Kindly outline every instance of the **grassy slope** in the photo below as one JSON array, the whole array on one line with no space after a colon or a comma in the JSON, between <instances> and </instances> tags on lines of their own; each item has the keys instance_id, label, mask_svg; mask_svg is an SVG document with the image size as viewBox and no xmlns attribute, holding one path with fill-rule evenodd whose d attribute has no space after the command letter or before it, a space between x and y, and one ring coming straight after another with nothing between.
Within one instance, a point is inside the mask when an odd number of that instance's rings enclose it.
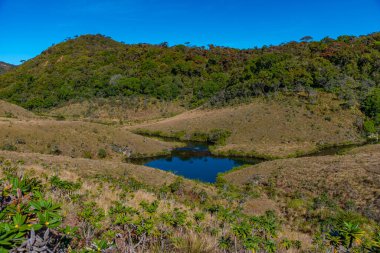
<instances>
[{"instance_id":1,"label":"grassy slope","mask_svg":"<svg viewBox=\"0 0 380 253\"><path fill-rule=\"evenodd\" d=\"M77 177L88 178L93 178L97 175L111 175L117 177L117 176L128 175L132 176L136 179L150 186L160 186L166 183L169 183L175 180L176 176L170 173L164 171L158 170L143 166L130 164L116 161L109 161L78 158L73 158L66 156L59 156L34 153L30 153L6 151L0 151L0 156L13 161L16 162L21 160L25 162L25 166L29 168L41 169L45 169L49 167L59 173L67 174L74 173Z\"/></svg>"},{"instance_id":2,"label":"grassy slope","mask_svg":"<svg viewBox=\"0 0 380 253\"><path fill-rule=\"evenodd\" d=\"M132 133L118 126L79 121L62 121L45 118L40 117L18 106L0 100L0 147L4 148L6 146L10 149L9 145L16 147L17 151L43 153L48 154L52 153L75 157L97 158L98 149L105 149L107 153L107 159L113 158L120 160L123 156L120 150L116 150L116 146L120 148L128 147L132 152L132 156L140 156L138 155L150 156L165 152L173 148L175 144L144 137Z\"/></svg>"},{"instance_id":3,"label":"grassy slope","mask_svg":"<svg viewBox=\"0 0 380 253\"><path fill-rule=\"evenodd\" d=\"M230 131L232 135L228 138L225 146L217 147L216 153L264 156L268 157L284 157L315 150L319 145L332 145L353 142L358 142L362 140L355 126L355 121L363 116L355 109L343 110L340 105L340 101L327 94L320 94L317 103L313 105L294 97L285 97L274 99L270 101L258 98L249 104L219 109L189 111L171 118L156 122L134 126L131 129L144 129L152 131L161 131L167 133L182 131L189 133L196 132L207 132L213 129L225 129Z\"/></svg>"},{"instance_id":4,"label":"grassy slope","mask_svg":"<svg viewBox=\"0 0 380 253\"><path fill-rule=\"evenodd\" d=\"M121 201L126 205L131 206L138 209L140 202L144 200L150 202L158 198L152 192L145 189L141 189L132 193L128 193L127 197L121 197L121 191L111 183L104 182L101 176L117 178L118 177L129 178L133 178L151 188L156 189L174 182L179 177L171 173L143 166L113 161L96 160L79 158L72 158L65 156L58 156L33 153L25 153L5 151L0 151L0 162L2 157L15 163L22 161L23 165L18 166L23 174L37 175L42 178L48 178L54 175L59 175L60 178L73 182L78 181L82 182L82 188L75 193L86 195L86 201L93 201L100 207L106 210L112 206L115 201ZM203 190L207 193L209 201L214 204L219 204L226 207L235 205L239 202L239 206L243 208L243 213L250 215L262 215L268 210L274 210L281 218L281 214L276 202L268 198L264 192L260 192L260 197L253 197L245 196L244 199L226 199L217 189L214 185L205 184L196 181L184 179L184 194L177 199L160 200L159 213L167 211L172 208L179 208L187 211L190 217L201 210L193 205L191 199L195 198L196 192ZM285 237L292 240L301 240L304 249L311 246L311 236L297 231L288 226L286 221L281 227L281 231L278 237L278 242ZM66 218L66 224L73 225L71 220L78 208L74 202L70 201L63 206L64 214ZM211 228L216 225L215 217L207 215L204 223L209 223ZM207 233L205 238L208 246L214 245L216 239L208 238ZM57 201L61 201L57 195L51 193L51 197ZM220 252L216 250L212 252Z\"/></svg>"},{"instance_id":5,"label":"grassy slope","mask_svg":"<svg viewBox=\"0 0 380 253\"><path fill-rule=\"evenodd\" d=\"M310 157L287 159L266 162L228 173L223 177L228 181L237 185L242 185L255 179L259 178L262 183L275 179L275 186L283 196L291 198L295 196L312 197L317 197L326 192L332 198L337 200L342 205L347 204L347 201L353 201L357 209L369 217L380 221L380 146L378 143L377 145L367 146L355 149L344 155L330 156Z\"/></svg>"},{"instance_id":6,"label":"grassy slope","mask_svg":"<svg viewBox=\"0 0 380 253\"><path fill-rule=\"evenodd\" d=\"M77 118L105 121L125 121L128 123L154 119L173 116L186 110L177 103L167 102L160 102L154 99L123 98L117 99L103 99L89 100L78 102L74 102L68 103L60 107L51 110L47 113L52 116L61 115L67 118L72 118L79 119Z\"/></svg>"},{"instance_id":7,"label":"grassy slope","mask_svg":"<svg viewBox=\"0 0 380 253\"><path fill-rule=\"evenodd\" d=\"M0 117L9 117L22 119L26 119L35 118L36 116L31 112L23 108L18 106L11 103L5 102L7 101L0 100Z\"/></svg>"},{"instance_id":8,"label":"grassy slope","mask_svg":"<svg viewBox=\"0 0 380 253\"><path fill-rule=\"evenodd\" d=\"M113 150L112 145L116 145L122 148L127 146L132 151L132 155L153 155L164 152L174 147L173 144L160 141L140 136L115 126L110 126L93 123L76 121L34 120L24 121L5 119L0 121L0 127L2 130L0 133L0 147L9 144L16 146L18 151L27 152L35 152L48 154L54 152L55 146L59 149L63 155L77 157L96 158L98 150L102 148L106 150L109 158L121 159L122 154Z\"/></svg>"}]
</instances>

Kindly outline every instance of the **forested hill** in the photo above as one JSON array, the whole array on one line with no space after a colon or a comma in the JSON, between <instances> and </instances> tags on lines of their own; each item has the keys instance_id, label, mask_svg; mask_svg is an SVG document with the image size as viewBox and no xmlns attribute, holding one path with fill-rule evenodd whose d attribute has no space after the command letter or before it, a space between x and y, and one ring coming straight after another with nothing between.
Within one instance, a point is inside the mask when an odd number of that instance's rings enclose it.
<instances>
[{"instance_id":1,"label":"forested hill","mask_svg":"<svg viewBox=\"0 0 380 253\"><path fill-rule=\"evenodd\" d=\"M0 61L0 74L2 74L14 67L14 65L3 62Z\"/></svg>"},{"instance_id":2,"label":"forested hill","mask_svg":"<svg viewBox=\"0 0 380 253\"><path fill-rule=\"evenodd\" d=\"M167 43L156 45L143 44L129 45L115 41L101 35L87 35L78 37L50 47L39 55L16 68L0 76L0 97L29 109L50 108L72 99L83 98L141 95L167 100L180 100L191 108L207 102L212 105L222 105L236 100L240 101L250 97L281 91L310 91L318 89L336 93L350 106L361 102L363 109L365 97L377 95L380 84L380 33L374 33L369 35L357 37L349 36L341 36L336 39L326 38L320 41L313 41L306 38L300 42L292 42L276 46L265 47L257 49L241 50L211 45L207 48L182 45L168 47Z\"/></svg>"}]
</instances>

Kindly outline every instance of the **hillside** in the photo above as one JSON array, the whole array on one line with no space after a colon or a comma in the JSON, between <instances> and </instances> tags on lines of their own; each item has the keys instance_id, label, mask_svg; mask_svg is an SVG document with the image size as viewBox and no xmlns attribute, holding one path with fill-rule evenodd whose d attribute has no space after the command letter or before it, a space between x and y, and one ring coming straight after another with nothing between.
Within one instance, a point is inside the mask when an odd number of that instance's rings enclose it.
<instances>
[{"instance_id":1,"label":"hillside","mask_svg":"<svg viewBox=\"0 0 380 253\"><path fill-rule=\"evenodd\" d=\"M363 241L355 241L352 247L341 242L342 246L359 250L362 246L375 251L378 244L377 225L364 217L378 218L378 191L379 145L353 151L356 155L305 158L278 160L236 170L219 177L217 184L211 185L180 178L170 173L146 167L119 162L5 151L0 151L0 177L11 199L15 199L13 193L19 182L24 187L18 190L24 208L19 213L28 215L25 221L9 220L10 231L14 232L18 224L34 226L37 236L48 238L45 246L52 249L62 237L69 239L70 248L85 248L101 251L122 252L126 249L137 249L143 252L229 252L264 251L269 243L274 252L324 252L330 249L334 238L329 238L336 230L345 232L345 224L360 224L360 237ZM48 205L49 216L43 219L40 209L29 208L37 203ZM5 202L4 219L11 217L15 202ZM7 236L14 246L20 247L18 242ZM319 241L319 233L328 239ZM131 236L130 240L119 236ZM47 228L53 233L46 235ZM326 231L326 221L330 229ZM362 212L364 216L360 216L357 211Z\"/></svg>"},{"instance_id":2,"label":"hillside","mask_svg":"<svg viewBox=\"0 0 380 253\"><path fill-rule=\"evenodd\" d=\"M167 101L169 102L162 102L156 99L140 98L135 97L131 98L125 97L121 97L117 99L105 98L99 98L90 100L86 100L74 102L68 102L58 107L48 111L47 115L55 117L63 117L69 119L83 119L110 122L124 123L131 124L144 121L170 117L185 111L186 109L178 103Z\"/></svg>"},{"instance_id":3,"label":"hillside","mask_svg":"<svg viewBox=\"0 0 380 253\"><path fill-rule=\"evenodd\" d=\"M158 45L141 44L127 45L100 35L86 35L52 46L36 57L0 77L0 97L16 103L30 109L49 108L59 105L66 101L81 98L128 96L142 96L155 97L162 100L179 100L188 106L194 107L207 102L213 106L238 101L243 101L251 97L281 91L293 91L319 89L338 94L351 107L356 101L361 102L374 87L378 87L379 83L380 33L375 33L370 35L358 37L348 36L340 36L337 40L326 38L320 41L304 42L292 42L277 46L264 47L260 49L239 50L211 45L207 48L179 45L170 47L165 43Z\"/></svg>"},{"instance_id":4,"label":"hillside","mask_svg":"<svg viewBox=\"0 0 380 253\"><path fill-rule=\"evenodd\" d=\"M238 186L253 182L257 182L269 191L276 195L284 213L288 213L287 220L293 220L298 226L302 227L302 220L309 216L309 221L315 214L317 207L313 206L313 202L324 196L325 199L319 199L318 208L331 204L340 206L340 207L360 212L369 218L380 221L380 144L356 148L343 155L333 156L323 156L287 159L268 162L263 163L227 173L222 177L229 182Z\"/></svg>"},{"instance_id":5,"label":"hillside","mask_svg":"<svg viewBox=\"0 0 380 253\"><path fill-rule=\"evenodd\" d=\"M78 157L100 159L116 159L120 161L124 158L129 156L134 157L151 156L168 153L175 145L171 143L164 142L134 134L117 126L98 124L89 122L73 121L61 121L46 119L22 120L12 119L8 118L4 119L0 118L0 149L22 152L28 152L69 156L74 157Z\"/></svg>"},{"instance_id":6,"label":"hillside","mask_svg":"<svg viewBox=\"0 0 380 253\"><path fill-rule=\"evenodd\" d=\"M138 44L130 46L101 35L86 35L67 40L49 48L36 57L0 75L0 252L26 252L28 247L49 249L53 252L195 252L199 253L266 252L380 252L380 144L364 145L367 140L376 138L380 130L380 32L360 37L346 36L318 41L307 40L253 49L242 50L211 45L207 47ZM218 168L213 176L215 184L178 177L179 160L198 165L202 174ZM170 172L131 163L130 158L145 158L154 156L177 166ZM311 154L327 147L362 143L361 147L340 150L337 155ZM223 163L235 156L242 160L232 164L227 172L216 174ZM183 147L183 157L171 152L175 147ZM201 145L187 145L185 141L200 141ZM249 160L255 160L258 164L243 164ZM244 159L245 155L264 159ZM212 156L203 142L208 142Z\"/></svg>"},{"instance_id":7,"label":"hillside","mask_svg":"<svg viewBox=\"0 0 380 253\"><path fill-rule=\"evenodd\" d=\"M150 123L133 126L129 128L139 133L150 135L172 136L182 139L197 140L202 133L206 134L219 129L230 133L223 143L216 146L213 150L215 154L272 158L294 156L315 151L319 148L334 145L339 145L351 143L359 143L363 140L359 133L357 124L363 116L360 111L352 109L342 110L339 100L328 94L316 94L314 103L309 103L303 98L287 96L274 97L270 99L263 99L257 98L253 102L243 105L226 107L221 109L198 109L183 113L173 117Z\"/></svg>"},{"instance_id":8,"label":"hillside","mask_svg":"<svg viewBox=\"0 0 380 253\"><path fill-rule=\"evenodd\" d=\"M1 100L0 101L0 117L12 118L25 119L29 119L37 117L32 112L25 109L21 107L11 103Z\"/></svg>"},{"instance_id":9,"label":"hillside","mask_svg":"<svg viewBox=\"0 0 380 253\"><path fill-rule=\"evenodd\" d=\"M0 61L0 74L2 74L6 72L15 67L14 65L3 62Z\"/></svg>"}]
</instances>

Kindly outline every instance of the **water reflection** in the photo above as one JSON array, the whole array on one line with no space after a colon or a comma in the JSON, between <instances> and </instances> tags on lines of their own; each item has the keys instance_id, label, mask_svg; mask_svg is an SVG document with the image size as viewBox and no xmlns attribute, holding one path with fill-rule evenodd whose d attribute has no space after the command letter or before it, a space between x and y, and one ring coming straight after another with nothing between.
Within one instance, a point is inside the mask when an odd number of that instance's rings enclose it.
<instances>
[{"instance_id":1,"label":"water reflection","mask_svg":"<svg viewBox=\"0 0 380 253\"><path fill-rule=\"evenodd\" d=\"M255 164L261 161L260 159L220 157L213 156L206 145L194 143L189 143L187 146L173 150L170 156L162 157L158 157L150 159L146 159L132 160L131 162L145 165L151 167L173 172L184 177L192 179L197 179L206 182L215 182L217 174L221 172L225 172L233 168L246 164Z\"/></svg>"}]
</instances>

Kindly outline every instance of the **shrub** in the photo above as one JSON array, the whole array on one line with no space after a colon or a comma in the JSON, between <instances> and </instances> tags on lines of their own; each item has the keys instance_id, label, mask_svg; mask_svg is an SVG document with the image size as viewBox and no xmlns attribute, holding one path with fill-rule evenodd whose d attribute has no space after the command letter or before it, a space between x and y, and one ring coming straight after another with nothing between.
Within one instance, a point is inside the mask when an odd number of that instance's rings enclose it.
<instances>
[{"instance_id":1,"label":"shrub","mask_svg":"<svg viewBox=\"0 0 380 253\"><path fill-rule=\"evenodd\" d=\"M71 194L72 193L77 190L81 188L81 183L79 182L75 183L60 179L58 176L54 176L49 179L50 183L53 189L58 189L65 193Z\"/></svg>"},{"instance_id":2,"label":"shrub","mask_svg":"<svg viewBox=\"0 0 380 253\"><path fill-rule=\"evenodd\" d=\"M57 155L63 154L62 153L62 152L57 145L55 145L51 148L50 153L50 154Z\"/></svg>"},{"instance_id":3,"label":"shrub","mask_svg":"<svg viewBox=\"0 0 380 253\"><path fill-rule=\"evenodd\" d=\"M373 120L366 120L364 123L363 127L365 132L368 133L376 133L376 129L375 124Z\"/></svg>"},{"instance_id":4,"label":"shrub","mask_svg":"<svg viewBox=\"0 0 380 253\"><path fill-rule=\"evenodd\" d=\"M12 249L12 252L25 252L21 250L27 246L35 253L37 248L44 247L50 251L57 245L63 236L56 228L61 224L62 218L60 211L60 206L55 203L50 199L46 199L38 190L42 187L40 182L34 179L30 179L26 177L18 177L9 175L8 178L1 180L2 184L1 190L0 203L1 208L0 213L0 252L7 252ZM49 230L53 231L54 235L49 233Z\"/></svg>"},{"instance_id":5,"label":"shrub","mask_svg":"<svg viewBox=\"0 0 380 253\"><path fill-rule=\"evenodd\" d=\"M103 159L104 158L107 156L107 153L105 149L99 149L98 152L98 154L97 154L99 158Z\"/></svg>"},{"instance_id":6,"label":"shrub","mask_svg":"<svg viewBox=\"0 0 380 253\"><path fill-rule=\"evenodd\" d=\"M4 144L1 148L2 150L11 151L16 151L17 149L17 147L11 144Z\"/></svg>"},{"instance_id":7,"label":"shrub","mask_svg":"<svg viewBox=\"0 0 380 253\"><path fill-rule=\"evenodd\" d=\"M92 159L93 156L91 152L89 151L83 151L83 158Z\"/></svg>"}]
</instances>

